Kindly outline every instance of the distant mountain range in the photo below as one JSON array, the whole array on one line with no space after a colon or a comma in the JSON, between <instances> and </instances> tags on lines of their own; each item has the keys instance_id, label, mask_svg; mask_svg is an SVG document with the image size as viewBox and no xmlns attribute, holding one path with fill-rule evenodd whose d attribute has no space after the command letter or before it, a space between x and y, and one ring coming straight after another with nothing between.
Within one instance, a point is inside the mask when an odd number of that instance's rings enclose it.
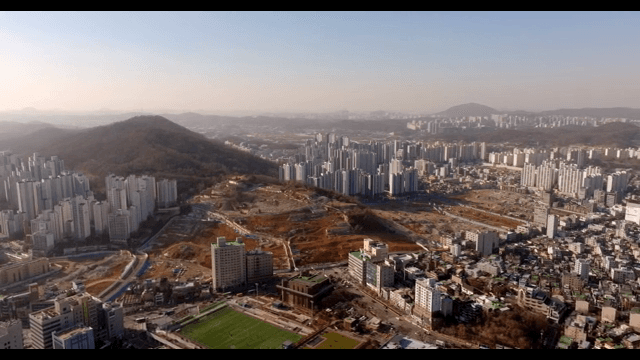
<instances>
[{"instance_id":1,"label":"distant mountain range","mask_svg":"<svg viewBox=\"0 0 640 360\"><path fill-rule=\"evenodd\" d=\"M530 128L525 130L503 129L480 130L475 132L466 132L434 135L434 138L450 141L456 141L461 140L469 142L475 141L493 143L508 143L529 146L576 146L580 145L591 146L612 146L625 148L631 146L640 146L640 127L630 123L612 122L597 127L589 126L566 126L554 128Z\"/></svg>"},{"instance_id":2,"label":"distant mountain range","mask_svg":"<svg viewBox=\"0 0 640 360\"><path fill-rule=\"evenodd\" d=\"M0 122L0 143L4 140L23 136L44 129L50 129L55 127L50 124L35 121L27 123L13 122L8 121L6 122ZM0 151L2 151L1 147Z\"/></svg>"},{"instance_id":3,"label":"distant mountain range","mask_svg":"<svg viewBox=\"0 0 640 360\"><path fill-rule=\"evenodd\" d=\"M489 116L493 114L499 114L498 110L492 108L487 106L475 103L470 103L454 106L442 112L434 114L434 116L443 117L457 117L480 116Z\"/></svg>"},{"instance_id":4,"label":"distant mountain range","mask_svg":"<svg viewBox=\"0 0 640 360\"><path fill-rule=\"evenodd\" d=\"M502 111L483 105L475 103L470 103L454 106L444 111L435 114L432 116L446 117L489 116L493 114L503 114L529 116L549 116L554 115L580 117L607 118L619 118L636 119L640 120L640 109L620 107L608 108L595 108L565 109L551 110L539 112L532 112L519 110L515 111Z\"/></svg>"},{"instance_id":5,"label":"distant mountain range","mask_svg":"<svg viewBox=\"0 0 640 360\"><path fill-rule=\"evenodd\" d=\"M194 182L209 181L214 177L232 173L245 174L258 174L277 177L277 167L274 163L229 147L219 142L208 139L160 116L138 116L125 121L83 130L43 129L22 137L0 141L0 149L10 149L15 153L29 154L37 152L44 156L56 155L65 161L65 167L86 173L95 177L92 181L92 187L97 183L98 187L103 185L105 176L111 173L122 176L133 174L146 174L162 177L179 179L179 186L193 186Z\"/></svg>"}]
</instances>

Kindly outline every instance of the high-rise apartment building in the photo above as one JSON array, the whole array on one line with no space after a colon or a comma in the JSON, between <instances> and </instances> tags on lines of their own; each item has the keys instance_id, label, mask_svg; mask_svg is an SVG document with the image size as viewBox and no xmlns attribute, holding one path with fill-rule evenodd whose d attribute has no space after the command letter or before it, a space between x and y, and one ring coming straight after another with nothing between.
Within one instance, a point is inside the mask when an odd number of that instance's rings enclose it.
<instances>
[{"instance_id":1,"label":"high-rise apartment building","mask_svg":"<svg viewBox=\"0 0 640 360\"><path fill-rule=\"evenodd\" d=\"M177 205L177 180L170 180L164 179L156 183L157 189L157 202L159 208L165 208Z\"/></svg>"},{"instance_id":2,"label":"high-rise apartment building","mask_svg":"<svg viewBox=\"0 0 640 360\"><path fill-rule=\"evenodd\" d=\"M467 231L465 234L465 239L475 242L475 250L482 256L488 256L492 254L494 250L498 248L499 244L499 238L497 233L493 231L487 231L483 232L477 231Z\"/></svg>"},{"instance_id":3,"label":"high-rise apartment building","mask_svg":"<svg viewBox=\"0 0 640 360\"><path fill-rule=\"evenodd\" d=\"M108 224L110 241L117 243L126 243L129 238L132 231L132 222L131 215L129 211L120 209L108 215Z\"/></svg>"},{"instance_id":4,"label":"high-rise apartment building","mask_svg":"<svg viewBox=\"0 0 640 360\"><path fill-rule=\"evenodd\" d=\"M430 315L441 310L441 292L436 289L436 280L429 278L416 279L415 288L415 306L423 309L425 314Z\"/></svg>"},{"instance_id":5,"label":"high-rise apartment building","mask_svg":"<svg viewBox=\"0 0 640 360\"><path fill-rule=\"evenodd\" d=\"M252 285L256 282L267 280L273 277L273 253L254 249L246 252L246 276L248 285Z\"/></svg>"},{"instance_id":6,"label":"high-rise apartment building","mask_svg":"<svg viewBox=\"0 0 640 360\"><path fill-rule=\"evenodd\" d=\"M574 272L583 280L588 280L590 269L590 261L586 259L576 259L574 267Z\"/></svg>"},{"instance_id":7,"label":"high-rise apartment building","mask_svg":"<svg viewBox=\"0 0 640 360\"><path fill-rule=\"evenodd\" d=\"M234 241L227 242L224 237L219 237L216 243L211 244L212 274L212 283L215 291L224 291L245 286L247 281L246 272L246 257L245 246L241 239Z\"/></svg>"},{"instance_id":8,"label":"high-rise apartment building","mask_svg":"<svg viewBox=\"0 0 640 360\"><path fill-rule=\"evenodd\" d=\"M553 239L556 235L557 233L558 217L555 215L548 215L547 226L547 236L549 239Z\"/></svg>"}]
</instances>

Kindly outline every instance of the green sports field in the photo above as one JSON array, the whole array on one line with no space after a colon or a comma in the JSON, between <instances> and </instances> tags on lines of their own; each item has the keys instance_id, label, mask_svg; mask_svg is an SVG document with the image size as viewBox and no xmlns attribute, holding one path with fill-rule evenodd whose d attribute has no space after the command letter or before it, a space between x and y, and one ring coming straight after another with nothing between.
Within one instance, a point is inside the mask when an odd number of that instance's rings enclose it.
<instances>
[{"instance_id":1,"label":"green sports field","mask_svg":"<svg viewBox=\"0 0 640 360\"><path fill-rule=\"evenodd\" d=\"M303 337L300 335L283 330L265 322L235 311L229 308L224 308L202 319L197 323L191 324L183 328L180 332L181 335L197 342L211 349L279 349L284 341L289 340L295 343Z\"/></svg>"},{"instance_id":2,"label":"green sports field","mask_svg":"<svg viewBox=\"0 0 640 360\"><path fill-rule=\"evenodd\" d=\"M325 340L315 347L315 349L352 349L356 347L360 342L360 341L349 338L337 333L329 332L322 335L326 340Z\"/></svg>"}]
</instances>

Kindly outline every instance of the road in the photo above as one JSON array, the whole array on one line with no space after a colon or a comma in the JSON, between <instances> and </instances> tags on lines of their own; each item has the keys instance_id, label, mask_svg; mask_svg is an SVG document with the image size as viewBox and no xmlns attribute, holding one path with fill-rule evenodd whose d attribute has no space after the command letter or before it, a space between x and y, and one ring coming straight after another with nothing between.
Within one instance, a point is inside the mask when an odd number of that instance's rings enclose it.
<instances>
[{"instance_id":1,"label":"road","mask_svg":"<svg viewBox=\"0 0 640 360\"><path fill-rule=\"evenodd\" d=\"M359 285L354 284L352 280L348 277L346 269L335 268L327 271L329 273L344 280L349 284L345 290L362 296L361 301L353 303L354 307L358 307L363 309L366 316L379 318L382 322L390 324L397 332L414 339L433 344L438 340L445 342L449 347L460 348L478 348L478 345L467 341L436 332L421 326L418 320L411 315L407 314L396 308L386 301L376 296L370 294ZM359 303L365 305L355 305Z\"/></svg>"},{"instance_id":2,"label":"road","mask_svg":"<svg viewBox=\"0 0 640 360\"><path fill-rule=\"evenodd\" d=\"M284 247L287 257L289 265L289 270L297 271L298 269L293 258L293 254L291 250L289 240L286 241L280 238L265 233L253 232L246 228L234 222L224 215L207 209L207 216L221 219L226 224L234 229L239 233L243 235L253 235L275 243L280 244Z\"/></svg>"},{"instance_id":3,"label":"road","mask_svg":"<svg viewBox=\"0 0 640 360\"><path fill-rule=\"evenodd\" d=\"M176 217L174 216L168 221L167 222L157 233L150 237L146 240L139 246L137 250L139 251L143 251L147 250L151 246L152 242L156 240L164 231L173 221Z\"/></svg>"},{"instance_id":4,"label":"road","mask_svg":"<svg viewBox=\"0 0 640 360\"><path fill-rule=\"evenodd\" d=\"M137 278L138 272L142 269L146 262L148 257L147 253L142 253L134 255L138 258L138 263L134 268L129 274L129 275L116 281L113 285L106 289L99 297L104 302L111 301L125 291L130 282Z\"/></svg>"},{"instance_id":5,"label":"road","mask_svg":"<svg viewBox=\"0 0 640 360\"><path fill-rule=\"evenodd\" d=\"M361 291L360 287L354 286L353 289L374 302L382 306L387 310L397 315L394 328L408 330L407 336L417 339L421 341L434 344L438 340L452 345L457 348L476 348L479 346L472 343L430 330L420 325L418 320L413 318L413 317L396 309L385 301L369 294L365 291ZM380 312L372 312L373 316L379 317ZM389 322L394 323L393 318Z\"/></svg>"}]
</instances>

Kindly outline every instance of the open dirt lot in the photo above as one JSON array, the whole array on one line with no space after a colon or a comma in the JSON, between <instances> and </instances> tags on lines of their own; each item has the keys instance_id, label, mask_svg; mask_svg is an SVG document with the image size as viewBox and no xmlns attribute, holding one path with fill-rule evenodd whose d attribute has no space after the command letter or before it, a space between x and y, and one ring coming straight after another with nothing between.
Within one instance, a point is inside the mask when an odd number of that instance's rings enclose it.
<instances>
[{"instance_id":1,"label":"open dirt lot","mask_svg":"<svg viewBox=\"0 0 640 360\"><path fill-rule=\"evenodd\" d=\"M499 227L505 227L509 229L515 229L517 226L526 224L523 220L522 222L499 216L472 209L465 207L455 206L447 209L447 210L455 215L461 216L465 218L487 224L488 225Z\"/></svg>"},{"instance_id":2,"label":"open dirt lot","mask_svg":"<svg viewBox=\"0 0 640 360\"><path fill-rule=\"evenodd\" d=\"M66 260L53 260L52 264L60 265L64 268L58 276L47 279L47 285L55 284L58 289L70 289L72 280L84 282L87 291L93 295L97 295L103 285L105 289L110 283L118 278L126 266L132 259L127 251L118 254L110 255L98 260L90 260L88 259L80 261Z\"/></svg>"},{"instance_id":3,"label":"open dirt lot","mask_svg":"<svg viewBox=\"0 0 640 360\"><path fill-rule=\"evenodd\" d=\"M373 210L368 210L338 195L321 195L313 190L298 185L252 183L241 178L234 178L220 183L194 199L199 209L190 216L184 216L175 220L157 240L150 252L152 267L143 277L150 278L174 275L174 269L185 269L182 276L188 278L209 276L211 264L210 245L220 235L232 240L239 235L234 229L219 221L208 221L207 211L219 213L250 231L255 238L244 237L247 251L257 247L274 254L274 269L288 268L288 254L283 245L289 243L297 266L346 260L349 252L361 248L363 238L370 238L387 243L392 251L420 251L424 249L411 241L417 236L424 239L438 241L442 234L463 230L479 230L483 227L457 220L437 212L428 204L429 200L419 200L409 203L384 203L372 206ZM476 190L451 198L462 204L511 216L530 215L534 200L532 196L493 190ZM521 222L460 206L446 207L451 212L489 225L515 228ZM380 219L385 219L400 225L410 231L399 230Z\"/></svg>"},{"instance_id":4,"label":"open dirt lot","mask_svg":"<svg viewBox=\"0 0 640 360\"><path fill-rule=\"evenodd\" d=\"M149 253L151 267L142 277L142 279L164 277L175 278L174 269L186 269L180 277L185 279L211 276L211 244L216 242L217 237L224 237L228 239L235 239L239 236L243 239L247 251L256 248L258 244L256 240L240 236L234 230L225 224L213 221L187 220L181 219L176 225L168 228L163 235L159 237L158 241ZM186 229L190 229L189 233L182 232Z\"/></svg>"},{"instance_id":5,"label":"open dirt lot","mask_svg":"<svg viewBox=\"0 0 640 360\"><path fill-rule=\"evenodd\" d=\"M463 204L485 210L526 220L531 217L534 209L534 203L537 197L530 194L522 194L492 189L483 189L479 190L473 190L464 194L452 196L450 198L458 201Z\"/></svg>"}]
</instances>

